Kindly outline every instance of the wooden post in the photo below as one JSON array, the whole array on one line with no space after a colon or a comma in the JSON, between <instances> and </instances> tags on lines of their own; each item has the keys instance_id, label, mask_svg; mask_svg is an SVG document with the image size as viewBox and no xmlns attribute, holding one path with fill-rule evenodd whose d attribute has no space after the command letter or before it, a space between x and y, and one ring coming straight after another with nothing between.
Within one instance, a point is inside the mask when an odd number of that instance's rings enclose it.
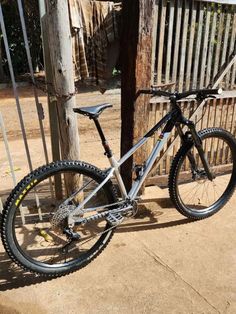
<instances>
[{"instance_id":1,"label":"wooden post","mask_svg":"<svg viewBox=\"0 0 236 314\"><path fill-rule=\"evenodd\" d=\"M50 45L50 52L54 82L54 88L57 98L57 111L59 127L61 150L61 155L63 159L75 160L79 160L79 139L77 119L73 109L76 105L75 93L74 76L72 54L72 43L70 26L68 2L67 0L46 0L46 10L48 17L48 38ZM70 193L75 183L74 180L68 179L66 183L67 192Z\"/></svg>"},{"instance_id":2,"label":"wooden post","mask_svg":"<svg viewBox=\"0 0 236 314\"><path fill-rule=\"evenodd\" d=\"M140 95L136 97L139 90L145 88L150 88L152 76L152 56L153 18L154 6L155 0L141 0L137 1L127 0L123 2L123 31L121 47L123 47L121 56L122 64L121 102L121 116L122 120L121 143L121 154L123 155L136 143L138 139L142 137L147 130L148 124L149 96ZM127 190L131 187L132 181L132 169L133 163L138 164L142 164L148 154L145 145L122 166L121 170Z\"/></svg>"},{"instance_id":3,"label":"wooden post","mask_svg":"<svg viewBox=\"0 0 236 314\"><path fill-rule=\"evenodd\" d=\"M52 158L53 162L61 159L60 155L59 134L57 112L57 99L54 95L54 91L52 83L53 83L53 69L50 54L50 47L48 37L48 24L45 5L45 0L39 0L40 19L41 25L41 29L43 49L44 63L46 80L48 95L48 106L50 125L51 142ZM58 200L62 199L62 184L60 175L56 175L54 178L55 195Z\"/></svg>"}]
</instances>

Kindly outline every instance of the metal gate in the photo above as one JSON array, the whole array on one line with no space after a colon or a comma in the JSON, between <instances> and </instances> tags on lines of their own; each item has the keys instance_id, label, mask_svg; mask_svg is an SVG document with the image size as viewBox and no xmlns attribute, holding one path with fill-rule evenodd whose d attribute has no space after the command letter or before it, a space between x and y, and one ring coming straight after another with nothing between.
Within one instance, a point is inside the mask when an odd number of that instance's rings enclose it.
<instances>
[{"instance_id":1,"label":"metal gate","mask_svg":"<svg viewBox=\"0 0 236 314\"><path fill-rule=\"evenodd\" d=\"M18 92L18 87L16 82L14 70L8 41L4 19L4 16L1 3L0 4L0 25L2 33L4 45L6 53L7 59L11 80L13 90L16 103L19 120L21 129L22 135L29 171L33 171L33 165L27 138L20 100ZM50 162L49 161L47 148L44 130L43 121L44 118L42 105L40 104L37 90L35 86L35 80L34 76L31 56L29 46L24 16L23 8L21 0L17 0L19 15L21 23L22 32L24 40L25 51L27 58L30 75L33 85L34 97L40 130L42 142L42 146L44 153L46 163ZM7 138L3 120L1 114L0 116L1 128L3 135L4 140L8 159L10 167L14 185L17 183L15 178L13 164L8 146ZM35 197L38 210L40 216L40 201L37 194L37 192L35 189ZM53 193L53 188L51 183L51 193ZM22 210L22 218L24 221L24 216Z\"/></svg>"}]
</instances>

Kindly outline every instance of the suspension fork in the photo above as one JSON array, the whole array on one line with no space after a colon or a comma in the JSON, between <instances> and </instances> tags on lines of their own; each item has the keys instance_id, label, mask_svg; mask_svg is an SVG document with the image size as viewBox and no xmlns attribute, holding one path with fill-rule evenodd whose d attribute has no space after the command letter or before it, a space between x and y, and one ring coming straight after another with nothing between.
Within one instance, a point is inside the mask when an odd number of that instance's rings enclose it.
<instances>
[{"instance_id":1,"label":"suspension fork","mask_svg":"<svg viewBox=\"0 0 236 314\"><path fill-rule=\"evenodd\" d=\"M185 123L183 124L187 125L192 136L192 139L198 152L203 165L205 171L209 180L212 181L215 177L212 173L207 159L204 152L202 145L202 141L197 132L195 126L193 122L189 120L185 120ZM191 166L194 159L194 164L193 164L196 170L196 163L193 155L190 151L190 154L188 154L188 157L190 161L191 164Z\"/></svg>"},{"instance_id":2,"label":"suspension fork","mask_svg":"<svg viewBox=\"0 0 236 314\"><path fill-rule=\"evenodd\" d=\"M190 151L188 151L187 156L189 160L192 170L196 172L197 170L197 165L194 157L192 152ZM183 144L187 141L186 134L185 135L181 127L180 128L180 124L177 124L176 127L178 133L181 139L182 144Z\"/></svg>"}]
</instances>

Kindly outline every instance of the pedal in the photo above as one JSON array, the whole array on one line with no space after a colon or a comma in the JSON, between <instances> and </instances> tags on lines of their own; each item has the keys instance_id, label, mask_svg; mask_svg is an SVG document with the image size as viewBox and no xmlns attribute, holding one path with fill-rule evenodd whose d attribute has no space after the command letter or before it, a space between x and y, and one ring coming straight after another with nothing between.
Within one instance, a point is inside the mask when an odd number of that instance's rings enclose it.
<instances>
[{"instance_id":1,"label":"pedal","mask_svg":"<svg viewBox=\"0 0 236 314\"><path fill-rule=\"evenodd\" d=\"M106 218L106 219L110 225L115 226L119 225L120 224L121 224L124 219L124 217L119 213L109 213Z\"/></svg>"}]
</instances>

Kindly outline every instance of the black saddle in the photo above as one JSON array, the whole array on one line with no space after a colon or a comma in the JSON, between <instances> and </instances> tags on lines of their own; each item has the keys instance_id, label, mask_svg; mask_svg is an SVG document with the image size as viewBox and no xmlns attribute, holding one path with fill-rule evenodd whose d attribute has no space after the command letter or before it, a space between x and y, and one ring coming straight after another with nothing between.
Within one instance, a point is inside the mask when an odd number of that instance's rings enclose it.
<instances>
[{"instance_id":1,"label":"black saddle","mask_svg":"<svg viewBox=\"0 0 236 314\"><path fill-rule=\"evenodd\" d=\"M112 105L108 103L107 103L99 105L88 107L74 108L73 111L80 114L87 116L91 119L97 118L106 108L112 107Z\"/></svg>"}]
</instances>

